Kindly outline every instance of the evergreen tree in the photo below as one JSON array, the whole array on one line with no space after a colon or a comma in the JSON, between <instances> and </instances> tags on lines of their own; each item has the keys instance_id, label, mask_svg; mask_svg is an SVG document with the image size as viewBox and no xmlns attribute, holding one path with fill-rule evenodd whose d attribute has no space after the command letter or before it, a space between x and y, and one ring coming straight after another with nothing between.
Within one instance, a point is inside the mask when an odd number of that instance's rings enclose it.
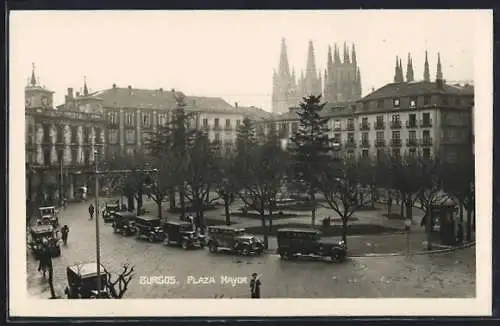
<instances>
[{"instance_id":1,"label":"evergreen tree","mask_svg":"<svg viewBox=\"0 0 500 326\"><path fill-rule=\"evenodd\" d=\"M291 138L291 150L294 175L296 180L303 183L307 186L307 190L312 207L312 225L314 226L315 222L316 208L316 200L315 195L318 190L318 178L322 170L325 169L331 157L332 144L328 134L330 130L328 126L328 118L320 115L326 103L321 103L321 95L317 96L312 95L302 100L297 111L299 118L299 123L297 132Z\"/></svg>"}]
</instances>

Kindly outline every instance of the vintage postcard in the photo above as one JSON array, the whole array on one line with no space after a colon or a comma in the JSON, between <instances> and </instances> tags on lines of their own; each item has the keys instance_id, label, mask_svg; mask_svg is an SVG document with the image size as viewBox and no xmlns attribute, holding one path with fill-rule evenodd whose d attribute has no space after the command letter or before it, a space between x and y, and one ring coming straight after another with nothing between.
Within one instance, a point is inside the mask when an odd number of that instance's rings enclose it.
<instances>
[{"instance_id":1,"label":"vintage postcard","mask_svg":"<svg viewBox=\"0 0 500 326\"><path fill-rule=\"evenodd\" d=\"M492 133L492 10L204 11L11 11L9 15L10 92L9 105L9 312L12 317L257 316L491 315Z\"/></svg>"}]
</instances>

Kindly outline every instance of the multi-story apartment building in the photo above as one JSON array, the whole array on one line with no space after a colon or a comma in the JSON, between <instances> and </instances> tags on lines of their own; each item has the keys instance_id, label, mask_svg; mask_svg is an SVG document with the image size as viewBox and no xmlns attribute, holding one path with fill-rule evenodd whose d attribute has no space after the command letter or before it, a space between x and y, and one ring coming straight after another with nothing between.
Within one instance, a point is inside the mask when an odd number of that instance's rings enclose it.
<instances>
[{"instance_id":1,"label":"multi-story apartment building","mask_svg":"<svg viewBox=\"0 0 500 326\"><path fill-rule=\"evenodd\" d=\"M401 80L386 85L376 90L354 103L347 103L325 106L323 115L330 117L329 122L332 137L347 156L376 157L382 150L396 156L407 155L439 156L444 161L453 162L470 153L472 138L472 124L473 88L446 84L443 79L439 60L436 82L427 81L411 82ZM265 131L264 124L274 124L278 130L283 130L282 135L285 143L290 131L296 130L298 117L292 108L290 112L265 122L258 128L261 134Z\"/></svg>"},{"instance_id":2,"label":"multi-story apartment building","mask_svg":"<svg viewBox=\"0 0 500 326\"><path fill-rule=\"evenodd\" d=\"M130 86L122 88L114 84L111 88L89 94L85 83L84 93L74 96L69 88L64 107L69 108L77 107L81 110L96 110L103 113L107 121L105 140L107 157L111 157L124 154L132 154L138 150L145 149L149 134L172 119L175 110L181 101L184 105L184 110L193 115L192 123L194 127L206 130L211 140L220 142L223 151L230 152L233 147L237 128L245 117L253 117L265 115L265 111L257 108L239 107L237 103L233 106L222 99L217 97L208 97L188 96L174 89L167 91L161 89L137 89Z\"/></svg>"},{"instance_id":3,"label":"multi-story apartment building","mask_svg":"<svg viewBox=\"0 0 500 326\"><path fill-rule=\"evenodd\" d=\"M54 201L64 196L70 200L74 197L77 187L87 184L88 175L84 173L93 170L96 150L101 150L104 140L105 121L99 112L87 112L74 109L54 109L53 104L53 92L38 84L33 70L32 76L25 88L25 126L26 188L26 196L28 201Z\"/></svg>"}]
</instances>

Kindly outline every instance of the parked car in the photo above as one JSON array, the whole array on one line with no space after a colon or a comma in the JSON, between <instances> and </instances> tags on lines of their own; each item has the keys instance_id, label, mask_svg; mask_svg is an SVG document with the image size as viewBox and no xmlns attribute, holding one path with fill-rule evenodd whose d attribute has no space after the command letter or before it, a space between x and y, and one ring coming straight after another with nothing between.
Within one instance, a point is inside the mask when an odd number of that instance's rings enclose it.
<instances>
[{"instance_id":1,"label":"parked car","mask_svg":"<svg viewBox=\"0 0 500 326\"><path fill-rule=\"evenodd\" d=\"M208 238L207 244L211 253L215 253L221 250L235 252L245 256L250 255L258 255L262 254L264 250L264 243L254 235L246 233L245 229L230 227L232 226L208 226Z\"/></svg>"},{"instance_id":2,"label":"parked car","mask_svg":"<svg viewBox=\"0 0 500 326\"><path fill-rule=\"evenodd\" d=\"M285 228L277 230L278 249L277 251L281 258L289 260L299 256L307 256L317 258L328 258L333 262L343 262L346 258L346 248L343 242L333 239L321 238L321 232L313 229L303 229Z\"/></svg>"},{"instance_id":3,"label":"parked car","mask_svg":"<svg viewBox=\"0 0 500 326\"><path fill-rule=\"evenodd\" d=\"M39 259L40 255L43 251L45 246L47 245L52 257L57 257L61 255L61 249L59 240L55 237L54 233L54 229L52 225L39 225L31 227L30 232L30 240L28 244L32 251L36 259ZM45 245L43 242L45 238L47 240Z\"/></svg>"},{"instance_id":4,"label":"parked car","mask_svg":"<svg viewBox=\"0 0 500 326\"><path fill-rule=\"evenodd\" d=\"M120 208L119 203L114 202L112 203L106 203L103 211L102 214L103 219L105 223L109 223L113 221L114 213L119 212L120 210Z\"/></svg>"},{"instance_id":5,"label":"parked car","mask_svg":"<svg viewBox=\"0 0 500 326\"><path fill-rule=\"evenodd\" d=\"M114 213L113 222L112 226L115 233L120 233L125 236L126 235L131 235L136 233L135 225L136 215L134 212L122 211L124 212L118 212Z\"/></svg>"},{"instance_id":6,"label":"parked car","mask_svg":"<svg viewBox=\"0 0 500 326\"><path fill-rule=\"evenodd\" d=\"M97 262L88 262L90 263L78 264L66 267L68 285L65 290L68 299L77 299L102 298L109 298L106 290L108 277L102 264L100 265L99 276L98 279L97 266ZM98 280L100 277L100 288L98 285Z\"/></svg>"},{"instance_id":7,"label":"parked car","mask_svg":"<svg viewBox=\"0 0 500 326\"><path fill-rule=\"evenodd\" d=\"M59 227L58 215L58 211L55 206L47 206L43 207L39 207L39 224L45 224L49 223L55 228Z\"/></svg>"},{"instance_id":8,"label":"parked car","mask_svg":"<svg viewBox=\"0 0 500 326\"><path fill-rule=\"evenodd\" d=\"M194 228L193 224L188 222L180 221L168 221L163 224L164 240L164 245L169 245L173 243L180 246L185 249L196 247L204 248L206 244L204 235L198 233Z\"/></svg>"},{"instance_id":9,"label":"parked car","mask_svg":"<svg viewBox=\"0 0 500 326\"><path fill-rule=\"evenodd\" d=\"M135 224L136 234L137 238L147 238L150 242L154 242L163 241L164 237L164 233L161 224L161 218L146 215L136 216Z\"/></svg>"}]
</instances>

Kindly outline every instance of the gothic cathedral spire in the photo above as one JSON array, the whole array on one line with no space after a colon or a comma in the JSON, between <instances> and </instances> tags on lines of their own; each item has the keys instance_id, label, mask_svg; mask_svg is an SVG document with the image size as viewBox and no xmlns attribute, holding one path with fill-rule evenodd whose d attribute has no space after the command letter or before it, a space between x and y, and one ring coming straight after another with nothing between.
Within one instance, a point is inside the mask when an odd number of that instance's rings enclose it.
<instances>
[{"instance_id":1,"label":"gothic cathedral spire","mask_svg":"<svg viewBox=\"0 0 500 326\"><path fill-rule=\"evenodd\" d=\"M335 42L334 47L334 62L335 64L339 64L341 63L340 58L339 50L337 45Z\"/></svg>"},{"instance_id":2,"label":"gothic cathedral spire","mask_svg":"<svg viewBox=\"0 0 500 326\"><path fill-rule=\"evenodd\" d=\"M280 59L279 66L278 75L283 77L286 76L290 76L290 71L288 59L287 55L287 51L286 42L285 38L282 38L281 47Z\"/></svg>"},{"instance_id":3,"label":"gothic cathedral spire","mask_svg":"<svg viewBox=\"0 0 500 326\"><path fill-rule=\"evenodd\" d=\"M34 87L35 85L36 87L37 83L35 75L35 65L36 64L32 63L32 72L30 81L30 85Z\"/></svg>"},{"instance_id":4,"label":"gothic cathedral spire","mask_svg":"<svg viewBox=\"0 0 500 326\"><path fill-rule=\"evenodd\" d=\"M410 53L408 53L407 70L406 74L406 78L407 82L411 82L414 81L414 75L412 63L412 59Z\"/></svg>"},{"instance_id":5,"label":"gothic cathedral spire","mask_svg":"<svg viewBox=\"0 0 500 326\"><path fill-rule=\"evenodd\" d=\"M443 75L441 62L440 58L440 54L438 51L438 60L437 65L436 80L438 80L442 81L443 79Z\"/></svg>"},{"instance_id":6,"label":"gothic cathedral spire","mask_svg":"<svg viewBox=\"0 0 500 326\"><path fill-rule=\"evenodd\" d=\"M430 82L429 64L428 59L428 55L426 50L425 52L425 56L424 71L423 78L425 82Z\"/></svg>"},{"instance_id":7,"label":"gothic cathedral spire","mask_svg":"<svg viewBox=\"0 0 500 326\"><path fill-rule=\"evenodd\" d=\"M348 43L344 42L344 56L343 63L346 64L350 64L349 50L347 46L347 44Z\"/></svg>"},{"instance_id":8,"label":"gothic cathedral spire","mask_svg":"<svg viewBox=\"0 0 500 326\"><path fill-rule=\"evenodd\" d=\"M394 79L394 83L400 83L404 82L402 65L401 60L397 55L396 60L396 62Z\"/></svg>"},{"instance_id":9,"label":"gothic cathedral spire","mask_svg":"<svg viewBox=\"0 0 500 326\"><path fill-rule=\"evenodd\" d=\"M86 80L86 76L84 76L84 85L83 94L84 96L88 96L88 94L89 94Z\"/></svg>"},{"instance_id":10,"label":"gothic cathedral spire","mask_svg":"<svg viewBox=\"0 0 500 326\"><path fill-rule=\"evenodd\" d=\"M357 59L355 47L355 45L353 42L352 47L352 63L354 67L357 67Z\"/></svg>"}]
</instances>

